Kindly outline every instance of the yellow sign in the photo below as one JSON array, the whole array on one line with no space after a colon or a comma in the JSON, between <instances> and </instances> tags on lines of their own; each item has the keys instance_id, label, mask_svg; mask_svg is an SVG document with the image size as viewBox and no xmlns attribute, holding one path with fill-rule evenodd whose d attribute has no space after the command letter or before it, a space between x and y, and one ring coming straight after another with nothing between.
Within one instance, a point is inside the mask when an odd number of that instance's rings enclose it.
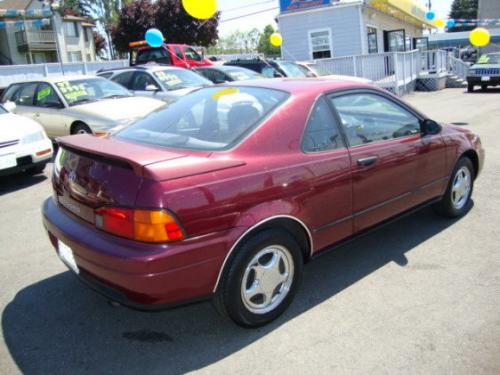
<instances>
[{"instance_id":1,"label":"yellow sign","mask_svg":"<svg viewBox=\"0 0 500 375\"><path fill-rule=\"evenodd\" d=\"M392 16L418 25L425 25L430 27L434 26L433 22L426 19L425 15L427 10L415 0L368 0L368 4L374 8Z\"/></svg>"}]
</instances>

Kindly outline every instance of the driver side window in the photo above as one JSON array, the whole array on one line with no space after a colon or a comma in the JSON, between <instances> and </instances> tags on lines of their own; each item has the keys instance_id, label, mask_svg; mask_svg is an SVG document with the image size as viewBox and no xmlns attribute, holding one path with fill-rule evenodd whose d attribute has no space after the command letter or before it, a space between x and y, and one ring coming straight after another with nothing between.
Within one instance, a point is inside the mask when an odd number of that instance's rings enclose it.
<instances>
[{"instance_id":1,"label":"driver side window","mask_svg":"<svg viewBox=\"0 0 500 375\"><path fill-rule=\"evenodd\" d=\"M330 97L339 115L341 122L351 146L356 146L368 143L377 142L415 135L420 133L420 121L416 116L398 105L380 95L368 93L361 93L357 94L350 94L337 97Z\"/></svg>"},{"instance_id":2,"label":"driver side window","mask_svg":"<svg viewBox=\"0 0 500 375\"><path fill-rule=\"evenodd\" d=\"M52 86L46 83L42 83L38 85L38 87L35 96L35 105L39 107L54 108L62 107L62 103L60 99L55 91Z\"/></svg>"}]
</instances>

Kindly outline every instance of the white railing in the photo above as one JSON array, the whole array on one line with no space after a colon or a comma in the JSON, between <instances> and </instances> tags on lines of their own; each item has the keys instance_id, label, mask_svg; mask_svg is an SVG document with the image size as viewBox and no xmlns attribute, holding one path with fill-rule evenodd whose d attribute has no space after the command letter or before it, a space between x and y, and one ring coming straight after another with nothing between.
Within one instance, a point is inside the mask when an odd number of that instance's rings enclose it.
<instances>
[{"instance_id":1,"label":"white railing","mask_svg":"<svg viewBox=\"0 0 500 375\"><path fill-rule=\"evenodd\" d=\"M402 95L412 90L416 80L420 71L419 60L420 56L418 50L407 52L387 53L360 55L317 60L315 63L321 71L334 75L347 75L369 79L379 86L387 89L399 95Z\"/></svg>"},{"instance_id":2,"label":"white railing","mask_svg":"<svg viewBox=\"0 0 500 375\"><path fill-rule=\"evenodd\" d=\"M427 72L430 74L438 74L448 72L448 63L449 55L447 51L439 50L434 50L428 51L421 52L421 72Z\"/></svg>"},{"instance_id":3,"label":"white railing","mask_svg":"<svg viewBox=\"0 0 500 375\"><path fill-rule=\"evenodd\" d=\"M52 75L74 75L87 74L91 75L96 73L99 69L105 69L128 66L128 60L113 60L115 61L103 62L89 62L67 63L62 64L56 63L40 64L18 65L10 65L0 66L0 88L4 88L12 83L35 79Z\"/></svg>"},{"instance_id":4,"label":"white railing","mask_svg":"<svg viewBox=\"0 0 500 375\"><path fill-rule=\"evenodd\" d=\"M457 76L462 79L466 80L469 69L469 65L463 61L455 57L450 54L449 57L448 63L449 63L448 69L450 73L451 74Z\"/></svg>"},{"instance_id":5,"label":"white railing","mask_svg":"<svg viewBox=\"0 0 500 375\"><path fill-rule=\"evenodd\" d=\"M16 42L18 47L29 45L38 45L53 46L55 49L55 33L52 31L39 31L35 32L31 31L20 30L15 33Z\"/></svg>"}]
</instances>

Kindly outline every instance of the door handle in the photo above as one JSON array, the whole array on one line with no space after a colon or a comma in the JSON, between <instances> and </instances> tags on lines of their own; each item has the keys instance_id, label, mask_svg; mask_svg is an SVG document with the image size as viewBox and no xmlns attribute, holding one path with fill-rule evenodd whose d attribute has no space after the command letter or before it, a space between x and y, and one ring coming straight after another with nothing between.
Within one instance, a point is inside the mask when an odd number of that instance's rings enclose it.
<instances>
[{"instance_id":1,"label":"door handle","mask_svg":"<svg viewBox=\"0 0 500 375\"><path fill-rule=\"evenodd\" d=\"M362 166L364 167L372 165L378 160L378 157L376 156L372 156L370 157L362 158L357 160L357 162L358 166Z\"/></svg>"}]
</instances>

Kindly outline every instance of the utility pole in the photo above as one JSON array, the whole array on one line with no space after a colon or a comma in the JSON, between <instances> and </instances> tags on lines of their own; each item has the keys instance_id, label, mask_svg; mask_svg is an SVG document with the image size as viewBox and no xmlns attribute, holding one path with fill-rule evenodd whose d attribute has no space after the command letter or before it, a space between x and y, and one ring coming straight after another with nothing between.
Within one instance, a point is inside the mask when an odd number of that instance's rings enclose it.
<instances>
[{"instance_id":1,"label":"utility pole","mask_svg":"<svg viewBox=\"0 0 500 375\"><path fill-rule=\"evenodd\" d=\"M49 3L52 14L52 27L54 32L56 44L56 54L60 65L60 69L62 73L63 76L64 74L64 67L63 65L61 52L59 40L56 30L56 12L60 10L60 2L56 0L49 0ZM64 33L64 31L61 27L61 32ZM62 23L61 26L62 28Z\"/></svg>"}]
</instances>

